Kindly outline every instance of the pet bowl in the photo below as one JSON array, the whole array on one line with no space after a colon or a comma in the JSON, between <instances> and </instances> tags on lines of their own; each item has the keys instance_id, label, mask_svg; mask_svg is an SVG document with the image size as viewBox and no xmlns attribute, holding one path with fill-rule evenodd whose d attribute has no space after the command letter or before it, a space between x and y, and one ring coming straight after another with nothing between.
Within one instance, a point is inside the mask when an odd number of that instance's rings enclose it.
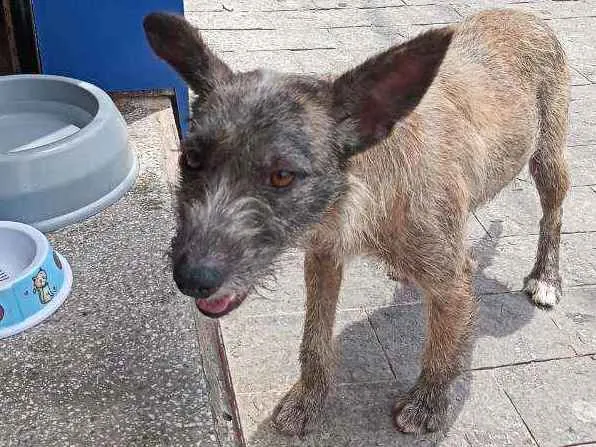
<instances>
[{"instance_id":1,"label":"pet bowl","mask_svg":"<svg viewBox=\"0 0 596 447\"><path fill-rule=\"evenodd\" d=\"M33 227L21 223L0 221L0 338L4 338L21 332L41 322L58 309L69 293L72 285L72 273L69 265L65 259L52 249L46 237Z\"/></svg>"},{"instance_id":2,"label":"pet bowl","mask_svg":"<svg viewBox=\"0 0 596 447\"><path fill-rule=\"evenodd\" d=\"M127 192L134 182L138 170L135 154L129 149L126 123L109 96L99 88L89 83L64 77L44 75L0 76L0 220L24 222L42 231L51 231L84 219L112 204Z\"/></svg>"}]
</instances>

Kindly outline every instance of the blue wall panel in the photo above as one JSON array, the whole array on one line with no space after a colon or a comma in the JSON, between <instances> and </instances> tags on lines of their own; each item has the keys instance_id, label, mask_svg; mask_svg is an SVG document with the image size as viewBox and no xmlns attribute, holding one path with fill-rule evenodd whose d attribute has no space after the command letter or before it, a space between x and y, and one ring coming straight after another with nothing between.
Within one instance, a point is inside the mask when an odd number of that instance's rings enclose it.
<instances>
[{"instance_id":1,"label":"blue wall panel","mask_svg":"<svg viewBox=\"0 0 596 447\"><path fill-rule=\"evenodd\" d=\"M68 76L94 83L104 90L113 92L164 89L175 89L180 123L185 134L189 113L187 87L174 71L154 55L145 38L142 21L147 13L160 10L183 14L183 0L32 0L33 13L42 73Z\"/></svg>"}]
</instances>

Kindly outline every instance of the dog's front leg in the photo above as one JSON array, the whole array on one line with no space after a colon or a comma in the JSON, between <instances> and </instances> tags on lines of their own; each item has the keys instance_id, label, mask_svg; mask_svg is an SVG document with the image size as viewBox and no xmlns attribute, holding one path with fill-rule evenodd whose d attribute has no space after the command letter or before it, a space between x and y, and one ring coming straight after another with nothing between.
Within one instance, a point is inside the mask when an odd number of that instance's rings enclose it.
<instances>
[{"instance_id":1,"label":"dog's front leg","mask_svg":"<svg viewBox=\"0 0 596 447\"><path fill-rule=\"evenodd\" d=\"M421 284L425 290L427 327L421 374L416 384L394 407L394 421L399 431L417 433L439 430L444 421L449 403L448 396L450 384L457 376L463 367L465 359L470 349L473 325L477 309L477 301L473 294L470 268L466 265L465 272L442 284Z\"/></svg>"},{"instance_id":2,"label":"dog's front leg","mask_svg":"<svg viewBox=\"0 0 596 447\"><path fill-rule=\"evenodd\" d=\"M275 427L283 433L302 436L306 431L309 425L320 412L329 389L336 363L332 341L333 329L337 303L342 276L342 265L327 252L311 249L305 255L305 277L307 292L307 300L303 339L300 352L301 375L299 380L284 397L273 412L272 420Z\"/></svg>"}]
</instances>

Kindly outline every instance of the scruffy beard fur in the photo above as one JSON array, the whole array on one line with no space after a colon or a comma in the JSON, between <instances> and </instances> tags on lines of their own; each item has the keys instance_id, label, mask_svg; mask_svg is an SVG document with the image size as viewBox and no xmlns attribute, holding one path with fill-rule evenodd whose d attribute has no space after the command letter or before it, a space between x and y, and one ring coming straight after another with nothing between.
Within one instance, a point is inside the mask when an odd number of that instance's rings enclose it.
<instances>
[{"instance_id":1,"label":"scruffy beard fur","mask_svg":"<svg viewBox=\"0 0 596 447\"><path fill-rule=\"evenodd\" d=\"M470 353L477 304L472 287L472 263L465 245L465 225L471 212L505 187L528 162L539 194L543 213L535 265L526 279L526 291L536 306L550 308L561 298L559 256L562 204L570 184L565 156L569 95L569 74L565 55L553 32L534 16L514 11L490 10L471 16L459 24L433 30L378 54L334 80L260 70L236 74L206 46L198 32L181 17L158 13L147 16L144 23L148 39L156 54L175 68L197 94L191 132L183 142L178 193L178 229L172 245L173 275L181 291L196 298L198 308L216 318L239 306L244 298L274 273L275 260L290 246L304 245L307 298L304 334L301 349L301 377L273 411L272 422L282 432L302 436L318 417L333 377L334 354L332 334L344 260L355 255L369 255L383 262L394 277L414 283L424 292L427 326L421 373L415 386L394 405L393 421L401 432L437 431L442 425L448 406L448 389Z\"/></svg>"}]
</instances>

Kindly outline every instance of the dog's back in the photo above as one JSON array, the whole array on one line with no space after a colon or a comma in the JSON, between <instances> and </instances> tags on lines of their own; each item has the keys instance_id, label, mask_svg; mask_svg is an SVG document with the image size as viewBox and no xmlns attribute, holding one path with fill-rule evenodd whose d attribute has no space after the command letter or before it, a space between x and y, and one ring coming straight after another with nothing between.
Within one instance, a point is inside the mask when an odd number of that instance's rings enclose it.
<instances>
[{"instance_id":1,"label":"dog's back","mask_svg":"<svg viewBox=\"0 0 596 447\"><path fill-rule=\"evenodd\" d=\"M544 158L564 167L563 151L566 138L569 77L565 54L552 31L533 15L509 10L490 10L473 16L452 28L454 35L437 76L418 106L409 116L397 124L387 140L353 158L349 178L349 191L341 207L344 218L342 233L352 239L341 241L347 251L359 252L371 248L362 246L363 241L378 240L381 235L399 239L390 228L399 228L402 233L408 219L427 219L426 213L444 212L458 218L491 198L515 177L540 147L545 150ZM561 181L564 190L567 179Z\"/></svg>"}]
</instances>

